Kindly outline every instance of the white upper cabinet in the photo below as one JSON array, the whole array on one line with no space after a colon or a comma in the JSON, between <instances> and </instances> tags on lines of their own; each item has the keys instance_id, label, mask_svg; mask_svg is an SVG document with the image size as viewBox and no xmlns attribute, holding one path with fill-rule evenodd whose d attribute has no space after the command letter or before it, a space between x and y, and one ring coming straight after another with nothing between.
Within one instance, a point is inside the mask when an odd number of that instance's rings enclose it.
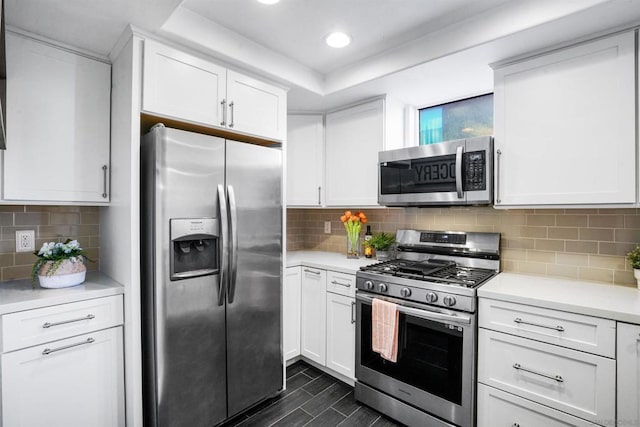
<instances>
[{"instance_id":1,"label":"white upper cabinet","mask_svg":"<svg viewBox=\"0 0 640 427\"><path fill-rule=\"evenodd\" d=\"M144 45L143 110L173 117L180 118L213 126L224 126L225 105L221 102L226 99L226 68L161 44L147 38Z\"/></svg>"},{"instance_id":2,"label":"white upper cabinet","mask_svg":"<svg viewBox=\"0 0 640 427\"><path fill-rule=\"evenodd\" d=\"M287 149L287 206L322 206L324 197L323 173L324 167L324 128L322 115L288 115Z\"/></svg>"},{"instance_id":3,"label":"white upper cabinet","mask_svg":"<svg viewBox=\"0 0 640 427\"><path fill-rule=\"evenodd\" d=\"M383 150L385 133L385 102L383 98L332 113L326 114L326 144L325 148L326 160L325 176L326 190L326 206L377 206L378 184L378 152Z\"/></svg>"},{"instance_id":4,"label":"white upper cabinet","mask_svg":"<svg viewBox=\"0 0 640 427\"><path fill-rule=\"evenodd\" d=\"M142 110L146 112L239 132L270 139L283 140L286 132L286 94L284 90L231 70L201 58L151 40L145 40Z\"/></svg>"},{"instance_id":5,"label":"white upper cabinet","mask_svg":"<svg viewBox=\"0 0 640 427\"><path fill-rule=\"evenodd\" d=\"M246 133L268 137L274 139L283 140L286 134L286 92L281 89L228 69L227 76L227 92L228 112L227 123L228 127Z\"/></svg>"},{"instance_id":6,"label":"white upper cabinet","mask_svg":"<svg viewBox=\"0 0 640 427\"><path fill-rule=\"evenodd\" d=\"M580 205L632 204L636 202L636 115L635 32L626 32L518 61L495 70L495 91L494 95L496 168L495 207Z\"/></svg>"},{"instance_id":7,"label":"white upper cabinet","mask_svg":"<svg viewBox=\"0 0 640 427\"><path fill-rule=\"evenodd\" d=\"M45 203L68 202L87 204L103 204L109 201L110 99L110 64L13 33L8 33L6 39L7 71L7 148L2 158L3 201L32 201Z\"/></svg>"}]
</instances>

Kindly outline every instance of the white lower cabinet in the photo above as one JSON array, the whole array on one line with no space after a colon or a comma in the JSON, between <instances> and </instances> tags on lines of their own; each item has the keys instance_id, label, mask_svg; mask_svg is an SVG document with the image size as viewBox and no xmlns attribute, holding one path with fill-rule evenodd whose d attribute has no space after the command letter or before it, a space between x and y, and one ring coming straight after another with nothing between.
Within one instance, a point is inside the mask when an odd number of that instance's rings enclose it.
<instances>
[{"instance_id":1,"label":"white lower cabinet","mask_svg":"<svg viewBox=\"0 0 640 427\"><path fill-rule=\"evenodd\" d=\"M83 426L112 427L125 425L122 317L122 295L59 305L3 315L1 321L9 320L12 316L27 314L26 319L38 323L45 334L35 337L25 346L15 349L10 346L12 336L17 336L19 331L4 328L2 334L3 352L0 359L2 395L1 425L7 427L52 427ZM62 339L56 331L68 331ZM13 328L22 326L16 323ZM114 307L120 311L115 313Z\"/></svg>"},{"instance_id":2,"label":"white lower cabinet","mask_svg":"<svg viewBox=\"0 0 640 427\"><path fill-rule=\"evenodd\" d=\"M482 362L478 370L478 381L542 404L591 421L602 420L615 420L615 360L493 331L479 329L479 346Z\"/></svg>"},{"instance_id":3,"label":"white lower cabinet","mask_svg":"<svg viewBox=\"0 0 640 427\"><path fill-rule=\"evenodd\" d=\"M478 384L478 418L477 425L487 427L502 426L517 427L521 426L567 427L571 426L586 427L595 427L595 424L565 413L500 390L483 384Z\"/></svg>"},{"instance_id":4,"label":"white lower cabinet","mask_svg":"<svg viewBox=\"0 0 640 427\"><path fill-rule=\"evenodd\" d=\"M327 320L327 336L326 359L326 366L331 369L351 379L355 379L355 299L350 297L329 292L327 292L326 298Z\"/></svg>"},{"instance_id":5,"label":"white lower cabinet","mask_svg":"<svg viewBox=\"0 0 640 427\"><path fill-rule=\"evenodd\" d=\"M326 358L326 271L324 270L302 266L301 291L301 355L306 357L315 362L325 366Z\"/></svg>"},{"instance_id":6,"label":"white lower cabinet","mask_svg":"<svg viewBox=\"0 0 640 427\"><path fill-rule=\"evenodd\" d=\"M2 426L45 427L90 426L101 427L124 426L124 402L122 326L108 329L8 353L2 355Z\"/></svg>"},{"instance_id":7,"label":"white lower cabinet","mask_svg":"<svg viewBox=\"0 0 640 427\"><path fill-rule=\"evenodd\" d=\"M623 323L618 323L617 348L617 414L620 425L624 425L633 426L640 425L640 325L635 325Z\"/></svg>"},{"instance_id":8,"label":"white lower cabinet","mask_svg":"<svg viewBox=\"0 0 640 427\"><path fill-rule=\"evenodd\" d=\"M286 271L285 279L283 285L283 351L285 361L292 359L300 355L300 330L301 320L300 315L301 293L301 267L288 267Z\"/></svg>"},{"instance_id":9,"label":"white lower cabinet","mask_svg":"<svg viewBox=\"0 0 640 427\"><path fill-rule=\"evenodd\" d=\"M614 321L521 304L481 298L479 306L478 366L478 400L477 411L478 427L509 426L575 426L616 425L616 351L615 347L616 325Z\"/></svg>"},{"instance_id":10,"label":"white lower cabinet","mask_svg":"<svg viewBox=\"0 0 640 427\"><path fill-rule=\"evenodd\" d=\"M296 275L293 270L297 268L300 273L299 279L300 285L300 355L326 368L331 372L338 374L343 381L355 380L355 275L302 266L298 267L288 268L286 282L295 280ZM292 348L285 339L285 359L291 359L293 354ZM285 313L287 302L290 298L285 291ZM293 322L294 317L285 314L285 323L290 318ZM289 326L285 325L285 334L287 329L293 330L296 326ZM287 283L286 288L290 288L292 283Z\"/></svg>"}]
</instances>

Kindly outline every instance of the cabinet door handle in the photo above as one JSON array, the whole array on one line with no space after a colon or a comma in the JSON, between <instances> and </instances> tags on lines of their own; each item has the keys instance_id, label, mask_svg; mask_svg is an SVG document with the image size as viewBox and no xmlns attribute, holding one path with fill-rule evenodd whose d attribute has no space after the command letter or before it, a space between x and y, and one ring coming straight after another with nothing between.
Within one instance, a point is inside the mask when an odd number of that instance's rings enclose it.
<instances>
[{"instance_id":1,"label":"cabinet door handle","mask_svg":"<svg viewBox=\"0 0 640 427\"><path fill-rule=\"evenodd\" d=\"M565 328L559 325L555 326L551 326L532 322L525 321L520 318L516 318L515 317L514 322L518 324L523 324L530 325L543 328L555 330L559 332L564 332Z\"/></svg>"},{"instance_id":2,"label":"cabinet door handle","mask_svg":"<svg viewBox=\"0 0 640 427\"><path fill-rule=\"evenodd\" d=\"M351 287L351 284L347 284L339 282L335 280L334 280L330 283L337 285L339 285L349 288Z\"/></svg>"},{"instance_id":3,"label":"cabinet door handle","mask_svg":"<svg viewBox=\"0 0 640 427\"><path fill-rule=\"evenodd\" d=\"M307 269L305 269L304 272L318 275L322 274L318 271L315 271Z\"/></svg>"},{"instance_id":4,"label":"cabinet door handle","mask_svg":"<svg viewBox=\"0 0 640 427\"><path fill-rule=\"evenodd\" d=\"M107 198L107 183L108 179L107 172L108 168L107 165L103 165L102 167L103 173L103 191L102 196L103 198Z\"/></svg>"},{"instance_id":5,"label":"cabinet door handle","mask_svg":"<svg viewBox=\"0 0 640 427\"><path fill-rule=\"evenodd\" d=\"M502 153L500 149L499 148L496 152L497 155L496 160L496 179L495 183L496 193L496 203L499 204L501 203L500 194L500 160Z\"/></svg>"},{"instance_id":6,"label":"cabinet door handle","mask_svg":"<svg viewBox=\"0 0 640 427\"><path fill-rule=\"evenodd\" d=\"M561 383L565 380L559 375L554 375L543 373L538 371L523 367L518 363L515 363L513 366L514 369L523 371L527 372L550 379L554 380L559 383Z\"/></svg>"},{"instance_id":7,"label":"cabinet door handle","mask_svg":"<svg viewBox=\"0 0 640 427\"><path fill-rule=\"evenodd\" d=\"M83 317L62 321L50 323L51 322L47 322L42 325L42 328L48 328L65 324L82 321L85 320L90 320L95 318L95 316L91 314L89 314Z\"/></svg>"},{"instance_id":8,"label":"cabinet door handle","mask_svg":"<svg viewBox=\"0 0 640 427\"><path fill-rule=\"evenodd\" d=\"M355 301L353 302L351 302L351 324L354 324L356 321L355 309L356 305Z\"/></svg>"},{"instance_id":9,"label":"cabinet door handle","mask_svg":"<svg viewBox=\"0 0 640 427\"><path fill-rule=\"evenodd\" d=\"M226 124L226 99L224 99L221 101L222 111L222 120L220 123L221 126L225 126Z\"/></svg>"},{"instance_id":10,"label":"cabinet door handle","mask_svg":"<svg viewBox=\"0 0 640 427\"><path fill-rule=\"evenodd\" d=\"M321 188L319 185L318 190L318 205L321 205Z\"/></svg>"},{"instance_id":11,"label":"cabinet door handle","mask_svg":"<svg viewBox=\"0 0 640 427\"><path fill-rule=\"evenodd\" d=\"M68 345L52 349L46 348L43 350L42 355L46 355L59 351L75 347L93 343L95 341L94 339L89 337L87 340L81 342Z\"/></svg>"},{"instance_id":12,"label":"cabinet door handle","mask_svg":"<svg viewBox=\"0 0 640 427\"><path fill-rule=\"evenodd\" d=\"M229 103L230 113L230 120L229 127L234 127L234 101L232 101Z\"/></svg>"},{"instance_id":13,"label":"cabinet door handle","mask_svg":"<svg viewBox=\"0 0 640 427\"><path fill-rule=\"evenodd\" d=\"M512 427L520 427L519 423L514 423L513 422Z\"/></svg>"}]
</instances>

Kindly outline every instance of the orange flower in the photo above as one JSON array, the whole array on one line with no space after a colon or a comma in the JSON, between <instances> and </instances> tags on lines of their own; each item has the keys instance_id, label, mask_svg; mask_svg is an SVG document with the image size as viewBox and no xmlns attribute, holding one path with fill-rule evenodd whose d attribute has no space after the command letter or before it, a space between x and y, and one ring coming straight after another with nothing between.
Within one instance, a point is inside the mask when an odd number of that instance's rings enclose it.
<instances>
[{"instance_id":1,"label":"orange flower","mask_svg":"<svg viewBox=\"0 0 640 427\"><path fill-rule=\"evenodd\" d=\"M345 210L345 216L350 217L352 215L351 211L347 210L346 212Z\"/></svg>"},{"instance_id":2,"label":"orange flower","mask_svg":"<svg viewBox=\"0 0 640 427\"><path fill-rule=\"evenodd\" d=\"M340 217L340 219L344 224L347 220L347 217L348 216L344 215Z\"/></svg>"}]
</instances>

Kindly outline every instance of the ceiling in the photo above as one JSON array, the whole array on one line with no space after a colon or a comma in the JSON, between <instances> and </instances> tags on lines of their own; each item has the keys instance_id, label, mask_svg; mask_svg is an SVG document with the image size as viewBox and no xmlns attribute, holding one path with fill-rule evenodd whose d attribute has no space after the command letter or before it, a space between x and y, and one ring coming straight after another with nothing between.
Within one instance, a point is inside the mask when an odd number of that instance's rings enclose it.
<instances>
[{"instance_id":1,"label":"ceiling","mask_svg":"<svg viewBox=\"0 0 640 427\"><path fill-rule=\"evenodd\" d=\"M107 57L128 25L186 46L195 51L214 56L236 68L268 78L290 89L288 97L289 109L297 111L324 111L369 97L386 94L405 104L423 106L492 91L492 71L488 64L516 55L619 27L640 24L640 0L288 0L269 6L249 0L4 0L7 25ZM353 43L344 49L332 49L323 44L323 36L336 29L341 29L353 37Z\"/></svg>"}]
</instances>

